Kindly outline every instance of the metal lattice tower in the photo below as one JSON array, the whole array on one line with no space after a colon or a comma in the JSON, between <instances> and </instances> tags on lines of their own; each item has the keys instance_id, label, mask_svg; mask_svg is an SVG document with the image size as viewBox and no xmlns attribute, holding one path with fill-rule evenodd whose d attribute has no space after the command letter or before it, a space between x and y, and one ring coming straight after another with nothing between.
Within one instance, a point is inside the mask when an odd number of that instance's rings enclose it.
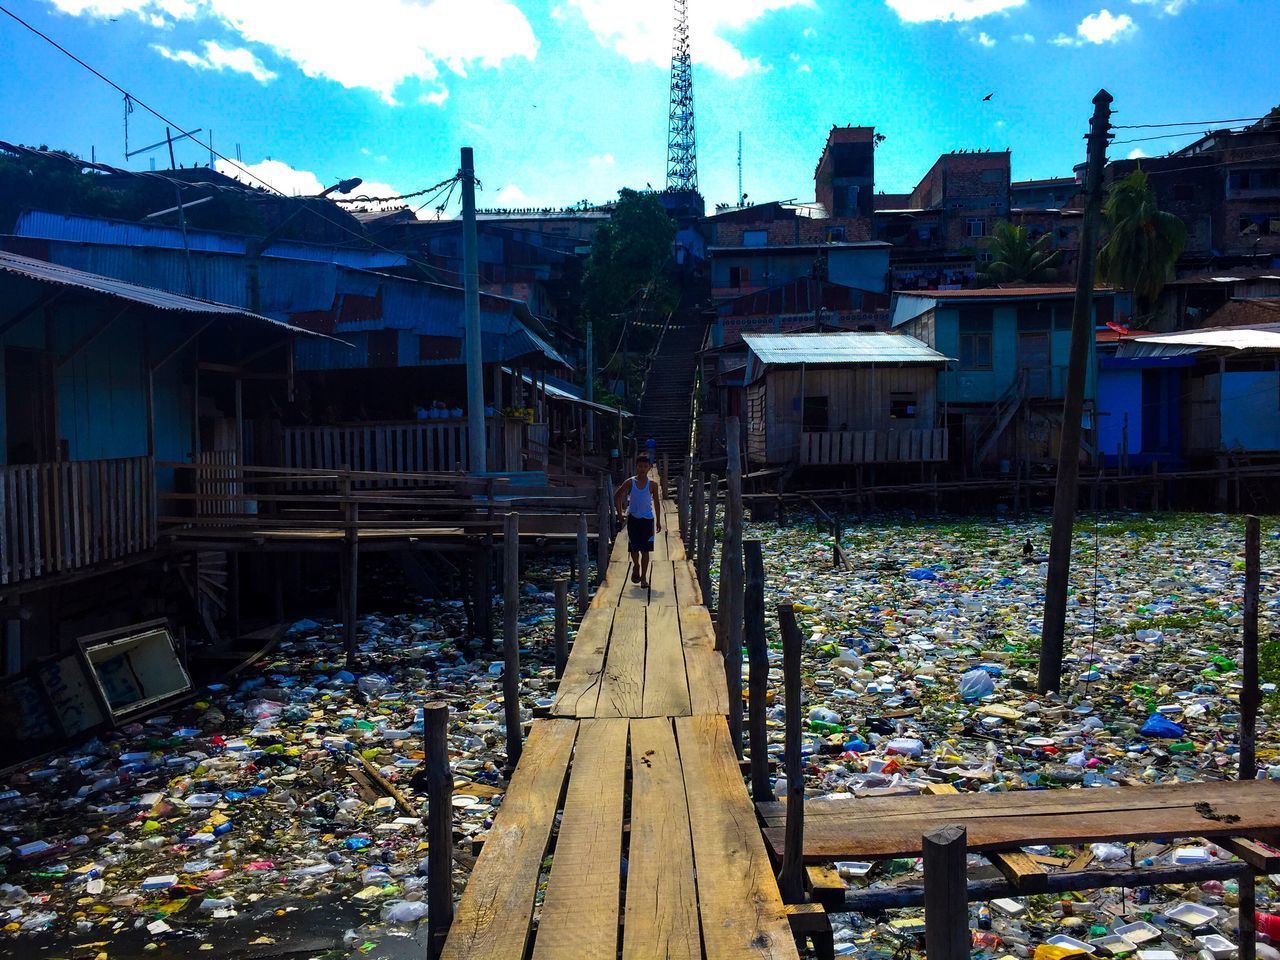
<instances>
[{"instance_id":1,"label":"metal lattice tower","mask_svg":"<svg viewBox=\"0 0 1280 960\"><path fill-rule=\"evenodd\" d=\"M698 191L693 88L687 10L687 0L674 0L675 19L670 77L670 97L668 151L667 190Z\"/></svg>"}]
</instances>

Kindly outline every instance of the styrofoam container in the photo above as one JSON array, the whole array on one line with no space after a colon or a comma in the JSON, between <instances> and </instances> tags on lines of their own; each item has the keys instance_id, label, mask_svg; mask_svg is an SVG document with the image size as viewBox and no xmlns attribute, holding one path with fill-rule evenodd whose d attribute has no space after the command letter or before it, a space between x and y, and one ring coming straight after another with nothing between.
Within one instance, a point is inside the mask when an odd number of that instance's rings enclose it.
<instances>
[{"instance_id":1,"label":"styrofoam container","mask_svg":"<svg viewBox=\"0 0 1280 960\"><path fill-rule=\"evenodd\" d=\"M1113 934L1121 936L1135 945L1140 945L1151 940L1158 939L1162 934L1161 929L1146 921L1138 921L1119 926L1113 928Z\"/></svg>"},{"instance_id":2,"label":"styrofoam container","mask_svg":"<svg viewBox=\"0 0 1280 960\"><path fill-rule=\"evenodd\" d=\"M1096 947L1092 944L1072 937L1064 934L1060 934L1047 938L1046 943L1056 946L1071 948L1084 951L1091 954L1096 951Z\"/></svg>"},{"instance_id":3,"label":"styrofoam container","mask_svg":"<svg viewBox=\"0 0 1280 960\"><path fill-rule=\"evenodd\" d=\"M1188 864L1196 864L1208 862L1210 855L1206 846L1186 846L1176 848L1172 857L1172 862L1179 865Z\"/></svg>"},{"instance_id":4,"label":"styrofoam container","mask_svg":"<svg viewBox=\"0 0 1280 960\"><path fill-rule=\"evenodd\" d=\"M1092 939L1088 941L1101 952L1109 956L1119 956L1133 952L1137 949L1136 945L1122 936L1114 934Z\"/></svg>"},{"instance_id":5,"label":"styrofoam container","mask_svg":"<svg viewBox=\"0 0 1280 960\"><path fill-rule=\"evenodd\" d=\"M1179 960L1179 956L1175 951L1164 949L1146 949L1138 951L1137 956L1138 960Z\"/></svg>"},{"instance_id":6,"label":"styrofoam container","mask_svg":"<svg viewBox=\"0 0 1280 960\"><path fill-rule=\"evenodd\" d=\"M1236 945L1220 934L1214 933L1195 937L1196 942L1212 955L1213 960L1227 960L1236 950Z\"/></svg>"},{"instance_id":7,"label":"styrofoam container","mask_svg":"<svg viewBox=\"0 0 1280 960\"><path fill-rule=\"evenodd\" d=\"M1203 904L1183 902L1178 904L1164 912L1164 916L1189 928L1195 928L1211 922L1217 919L1219 915L1216 909Z\"/></svg>"},{"instance_id":8,"label":"styrofoam container","mask_svg":"<svg viewBox=\"0 0 1280 960\"><path fill-rule=\"evenodd\" d=\"M840 861L835 863L835 867L842 878L848 879L866 876L872 868L873 864L869 862L845 861Z\"/></svg>"},{"instance_id":9,"label":"styrofoam container","mask_svg":"<svg viewBox=\"0 0 1280 960\"><path fill-rule=\"evenodd\" d=\"M990 905L1009 917L1017 917L1023 914L1027 909L1026 904L1018 900L1010 898L1002 898L991 901Z\"/></svg>"}]
</instances>

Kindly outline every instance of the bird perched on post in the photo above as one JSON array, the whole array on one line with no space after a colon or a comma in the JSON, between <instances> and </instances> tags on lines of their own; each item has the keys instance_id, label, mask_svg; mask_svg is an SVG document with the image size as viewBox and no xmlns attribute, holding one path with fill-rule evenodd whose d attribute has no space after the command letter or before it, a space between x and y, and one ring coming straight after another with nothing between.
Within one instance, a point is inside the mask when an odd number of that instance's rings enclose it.
<instances>
[{"instance_id":1,"label":"bird perched on post","mask_svg":"<svg viewBox=\"0 0 1280 960\"><path fill-rule=\"evenodd\" d=\"M1025 541L1022 550L1023 558L1029 558L1033 555L1034 549L1031 539L1028 537Z\"/></svg>"}]
</instances>

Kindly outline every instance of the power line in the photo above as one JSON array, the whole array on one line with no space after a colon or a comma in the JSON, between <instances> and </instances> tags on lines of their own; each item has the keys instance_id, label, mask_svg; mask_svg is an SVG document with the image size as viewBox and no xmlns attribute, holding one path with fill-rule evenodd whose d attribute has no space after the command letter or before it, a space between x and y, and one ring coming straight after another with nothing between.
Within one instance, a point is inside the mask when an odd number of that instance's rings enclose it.
<instances>
[{"instance_id":1,"label":"power line","mask_svg":"<svg viewBox=\"0 0 1280 960\"><path fill-rule=\"evenodd\" d=\"M1164 128L1179 126L1202 126L1218 124L1231 124L1256 122L1270 118L1264 115L1263 117L1237 118L1218 120L1172 122L1164 123L1139 124L1129 125L1113 124L1112 129L1141 129Z\"/></svg>"}]
</instances>

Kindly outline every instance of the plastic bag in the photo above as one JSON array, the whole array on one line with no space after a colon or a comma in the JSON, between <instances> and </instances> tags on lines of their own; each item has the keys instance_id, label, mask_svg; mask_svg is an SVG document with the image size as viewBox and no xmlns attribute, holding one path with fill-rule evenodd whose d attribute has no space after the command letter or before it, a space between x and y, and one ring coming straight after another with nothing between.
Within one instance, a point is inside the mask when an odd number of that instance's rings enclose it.
<instances>
[{"instance_id":1,"label":"plastic bag","mask_svg":"<svg viewBox=\"0 0 1280 960\"><path fill-rule=\"evenodd\" d=\"M1141 736L1168 739L1180 739L1184 734L1182 726L1170 720L1158 712L1150 715L1141 728L1139 732Z\"/></svg>"},{"instance_id":2,"label":"plastic bag","mask_svg":"<svg viewBox=\"0 0 1280 960\"><path fill-rule=\"evenodd\" d=\"M961 678L959 684L959 693L964 700L974 700L981 699L994 693L994 683L990 674L982 669L974 669L965 673Z\"/></svg>"}]
</instances>

